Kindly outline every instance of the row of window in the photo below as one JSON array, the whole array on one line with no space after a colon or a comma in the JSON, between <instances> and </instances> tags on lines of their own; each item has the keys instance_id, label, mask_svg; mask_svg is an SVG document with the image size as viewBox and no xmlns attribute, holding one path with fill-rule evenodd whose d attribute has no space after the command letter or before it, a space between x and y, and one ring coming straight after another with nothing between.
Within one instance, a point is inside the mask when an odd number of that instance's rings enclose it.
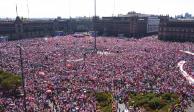
<instances>
[{"instance_id":1,"label":"row of window","mask_svg":"<svg viewBox=\"0 0 194 112\"><path fill-rule=\"evenodd\" d=\"M161 28L161 26L159 30L162 31L168 31L181 32L194 32L194 28L188 28L190 29L186 28L180 28L174 27L176 28L172 27L167 28L169 27L165 28Z\"/></svg>"},{"instance_id":2,"label":"row of window","mask_svg":"<svg viewBox=\"0 0 194 112\"><path fill-rule=\"evenodd\" d=\"M173 36L180 37L192 37L190 38L194 37L194 34L176 34L166 33L168 34L164 33L159 33L159 35L167 36L171 36L175 37Z\"/></svg>"}]
</instances>

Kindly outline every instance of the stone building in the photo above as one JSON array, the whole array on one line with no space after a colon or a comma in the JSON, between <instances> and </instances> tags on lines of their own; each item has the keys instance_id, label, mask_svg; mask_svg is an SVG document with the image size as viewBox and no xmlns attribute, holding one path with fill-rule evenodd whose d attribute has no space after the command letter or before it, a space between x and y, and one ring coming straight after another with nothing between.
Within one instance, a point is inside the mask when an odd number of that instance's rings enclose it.
<instances>
[{"instance_id":1,"label":"stone building","mask_svg":"<svg viewBox=\"0 0 194 112\"><path fill-rule=\"evenodd\" d=\"M0 35L3 36L8 36L8 39L11 40L16 40L26 38L40 37L50 35L50 36L54 35L54 32L57 31L62 31L67 32L68 27L67 22L68 21L63 19L45 20L38 19L28 20L24 20L18 17L17 16L14 22L14 20L10 21L0 21Z\"/></svg>"},{"instance_id":2,"label":"stone building","mask_svg":"<svg viewBox=\"0 0 194 112\"><path fill-rule=\"evenodd\" d=\"M73 21L74 26L75 24L73 31L76 32L88 32L93 30L93 23L92 18L82 17L84 18L74 18Z\"/></svg>"},{"instance_id":3,"label":"stone building","mask_svg":"<svg viewBox=\"0 0 194 112\"><path fill-rule=\"evenodd\" d=\"M60 18L54 19L31 19L27 20L16 17L16 19L14 20L1 20L0 23L0 36L6 36L10 39L8 40L16 40L26 38L30 38L48 36L54 36L58 33L55 32L64 32L64 34L72 33L77 32L87 32L93 30L93 23L92 19L88 18L78 18L64 19Z\"/></svg>"},{"instance_id":4,"label":"stone building","mask_svg":"<svg viewBox=\"0 0 194 112\"><path fill-rule=\"evenodd\" d=\"M167 16L162 16L160 17L159 34L159 39L163 40L176 41L183 41L181 42L189 41L194 42L194 19L180 19L170 18Z\"/></svg>"},{"instance_id":5,"label":"stone building","mask_svg":"<svg viewBox=\"0 0 194 112\"><path fill-rule=\"evenodd\" d=\"M116 17L106 17L98 18L97 17L95 26L100 36L101 35L116 36L122 34L129 37L136 37L143 36L145 35L158 33L159 23L160 20L159 20L158 16L143 14L132 12L130 12L126 15L120 15Z\"/></svg>"}]
</instances>

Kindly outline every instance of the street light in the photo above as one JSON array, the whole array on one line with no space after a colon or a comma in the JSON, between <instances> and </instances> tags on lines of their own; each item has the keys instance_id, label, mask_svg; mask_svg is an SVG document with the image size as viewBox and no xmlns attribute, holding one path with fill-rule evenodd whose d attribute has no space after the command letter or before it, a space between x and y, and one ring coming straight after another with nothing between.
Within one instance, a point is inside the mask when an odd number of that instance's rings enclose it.
<instances>
[{"instance_id":1,"label":"street light","mask_svg":"<svg viewBox=\"0 0 194 112\"><path fill-rule=\"evenodd\" d=\"M25 84L25 79L23 71L23 62L22 53L23 47L22 49L21 45L17 45L18 49L19 47L20 59L20 66L22 78L22 87L24 95L23 97L24 99L23 98L24 111L27 112L26 103L26 97Z\"/></svg>"}]
</instances>

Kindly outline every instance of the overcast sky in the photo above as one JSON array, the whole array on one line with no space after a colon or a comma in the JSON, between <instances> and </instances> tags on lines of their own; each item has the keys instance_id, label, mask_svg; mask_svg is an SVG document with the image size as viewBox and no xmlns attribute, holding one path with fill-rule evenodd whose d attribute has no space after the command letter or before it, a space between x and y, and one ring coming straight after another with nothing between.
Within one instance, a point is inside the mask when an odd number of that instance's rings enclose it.
<instances>
[{"instance_id":1,"label":"overcast sky","mask_svg":"<svg viewBox=\"0 0 194 112\"><path fill-rule=\"evenodd\" d=\"M5 0L0 0L0 18L8 17L15 18L16 16L16 5L17 3L18 12L19 16L28 17L27 2L28 1L29 7L29 17L32 18L39 18L44 17L55 18L59 16L67 18L70 16L72 17L81 16L93 16L94 14L94 0ZM180 15L178 14L183 14L186 12L188 12L194 15L194 0L96 0L97 2L97 15L102 16L112 16L113 13L114 15L121 14L125 14L130 11L134 11L142 13L153 14L161 14L165 15L168 14L171 16Z\"/></svg>"}]
</instances>

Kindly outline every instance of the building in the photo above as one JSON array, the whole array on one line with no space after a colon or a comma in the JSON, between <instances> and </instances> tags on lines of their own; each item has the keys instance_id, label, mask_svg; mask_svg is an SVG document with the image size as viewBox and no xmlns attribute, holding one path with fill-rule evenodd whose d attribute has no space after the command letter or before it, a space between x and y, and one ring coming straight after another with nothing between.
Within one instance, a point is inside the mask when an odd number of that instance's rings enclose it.
<instances>
[{"instance_id":1,"label":"building","mask_svg":"<svg viewBox=\"0 0 194 112\"><path fill-rule=\"evenodd\" d=\"M99 35L116 36L122 34L129 37L136 37L143 36L149 34L153 34L158 33L159 24L159 20L160 21L158 16L152 15L142 14L134 12L130 12L126 15L120 15L116 17L107 17L97 18L95 24L96 30L97 30Z\"/></svg>"},{"instance_id":2,"label":"building","mask_svg":"<svg viewBox=\"0 0 194 112\"><path fill-rule=\"evenodd\" d=\"M15 40L27 38L41 37L46 36L53 36L70 33L79 32L85 32L92 31L93 29L93 23L92 19L88 18L79 18L63 19L59 17L56 19L23 19L18 17L17 16L15 20L1 20L0 23L0 36L8 36L8 39L11 40Z\"/></svg>"},{"instance_id":3,"label":"building","mask_svg":"<svg viewBox=\"0 0 194 112\"><path fill-rule=\"evenodd\" d=\"M175 18L178 19L192 19L193 18L191 13L190 15L188 12L187 12L183 15L184 14L178 15L176 15Z\"/></svg>"},{"instance_id":4,"label":"building","mask_svg":"<svg viewBox=\"0 0 194 112\"><path fill-rule=\"evenodd\" d=\"M159 29L159 26L160 20L158 16L150 16L148 17L147 18L147 29L146 33L148 34L152 33L150 34L154 33L158 33Z\"/></svg>"},{"instance_id":5,"label":"building","mask_svg":"<svg viewBox=\"0 0 194 112\"><path fill-rule=\"evenodd\" d=\"M186 13L185 14L185 18L192 18L192 14Z\"/></svg>"},{"instance_id":6,"label":"building","mask_svg":"<svg viewBox=\"0 0 194 112\"><path fill-rule=\"evenodd\" d=\"M61 19L52 19L54 20L48 19L30 19L28 20L19 18L17 16L15 20L11 20L5 21L7 20L1 21L0 22L0 35L3 36L8 36L8 39L11 40L16 40L26 38L40 37L48 35L54 35L54 32L58 31L62 31L67 32L68 27L67 22L67 20Z\"/></svg>"},{"instance_id":7,"label":"building","mask_svg":"<svg viewBox=\"0 0 194 112\"><path fill-rule=\"evenodd\" d=\"M183 41L181 42L189 41L194 42L194 19L180 19L170 18L167 16L162 16L160 17L159 34L159 39L163 40L176 41Z\"/></svg>"},{"instance_id":8,"label":"building","mask_svg":"<svg viewBox=\"0 0 194 112\"><path fill-rule=\"evenodd\" d=\"M73 26L74 24L73 31L76 32L88 32L93 30L93 23L92 18L82 17L78 18L76 18L72 19L73 24L72 22Z\"/></svg>"},{"instance_id":9,"label":"building","mask_svg":"<svg viewBox=\"0 0 194 112\"><path fill-rule=\"evenodd\" d=\"M3 42L8 41L8 37L6 36L0 36L0 42Z\"/></svg>"}]
</instances>

